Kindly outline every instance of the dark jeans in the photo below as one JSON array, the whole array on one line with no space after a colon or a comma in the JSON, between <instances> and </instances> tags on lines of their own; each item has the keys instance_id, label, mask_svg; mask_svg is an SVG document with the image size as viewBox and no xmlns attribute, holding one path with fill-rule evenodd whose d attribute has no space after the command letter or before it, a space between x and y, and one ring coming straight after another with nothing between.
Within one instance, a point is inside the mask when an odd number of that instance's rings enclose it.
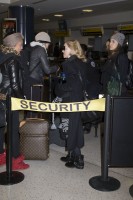
<instances>
[{"instance_id":1,"label":"dark jeans","mask_svg":"<svg viewBox=\"0 0 133 200\"><path fill-rule=\"evenodd\" d=\"M9 133L12 134L12 142L11 140L12 144L12 156L15 158L19 156L20 155L19 144L19 111L13 111L12 114L12 120L11 118L12 124L12 132ZM3 145L4 147L5 137L5 128L1 127L3 128L0 128L0 153L3 153L4 152Z\"/></svg>"},{"instance_id":2,"label":"dark jeans","mask_svg":"<svg viewBox=\"0 0 133 200\"><path fill-rule=\"evenodd\" d=\"M20 155L20 150L19 139L20 141L19 132L19 111L13 111L12 114L12 156L16 158L17 157Z\"/></svg>"},{"instance_id":3,"label":"dark jeans","mask_svg":"<svg viewBox=\"0 0 133 200\"><path fill-rule=\"evenodd\" d=\"M5 142L4 135L5 127L0 127L0 153L1 155L4 151L4 140Z\"/></svg>"}]
</instances>

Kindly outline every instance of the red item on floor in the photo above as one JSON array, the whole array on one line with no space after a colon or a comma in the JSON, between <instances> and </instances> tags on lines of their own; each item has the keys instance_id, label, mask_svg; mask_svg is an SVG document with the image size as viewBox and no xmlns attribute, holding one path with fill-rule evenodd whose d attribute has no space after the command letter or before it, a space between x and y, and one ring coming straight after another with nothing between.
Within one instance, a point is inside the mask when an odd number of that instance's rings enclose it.
<instances>
[{"instance_id":1,"label":"red item on floor","mask_svg":"<svg viewBox=\"0 0 133 200\"><path fill-rule=\"evenodd\" d=\"M22 162L25 158L24 155L21 155L16 158L12 158L12 163L18 163Z\"/></svg>"},{"instance_id":2,"label":"red item on floor","mask_svg":"<svg viewBox=\"0 0 133 200\"><path fill-rule=\"evenodd\" d=\"M22 161L19 163L14 161L12 165L12 170L19 170L28 169L30 166Z\"/></svg>"},{"instance_id":3,"label":"red item on floor","mask_svg":"<svg viewBox=\"0 0 133 200\"><path fill-rule=\"evenodd\" d=\"M6 152L4 150L4 153L0 154L0 165L2 165L6 164Z\"/></svg>"}]
</instances>

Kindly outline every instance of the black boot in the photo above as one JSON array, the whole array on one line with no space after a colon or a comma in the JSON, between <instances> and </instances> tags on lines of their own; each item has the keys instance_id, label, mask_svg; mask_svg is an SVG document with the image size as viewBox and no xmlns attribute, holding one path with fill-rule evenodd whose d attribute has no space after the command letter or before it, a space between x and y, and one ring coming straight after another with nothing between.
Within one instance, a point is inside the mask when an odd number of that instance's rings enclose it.
<instances>
[{"instance_id":1,"label":"black boot","mask_svg":"<svg viewBox=\"0 0 133 200\"><path fill-rule=\"evenodd\" d=\"M69 152L69 157L68 155L67 160L65 166L71 168L75 167L74 166L75 153L72 151L73 152Z\"/></svg>"},{"instance_id":2,"label":"black boot","mask_svg":"<svg viewBox=\"0 0 133 200\"><path fill-rule=\"evenodd\" d=\"M74 160L74 166L79 169L83 169L84 167L84 156L82 155L78 155L80 156L76 156Z\"/></svg>"},{"instance_id":3,"label":"black boot","mask_svg":"<svg viewBox=\"0 0 133 200\"><path fill-rule=\"evenodd\" d=\"M70 152L68 152L67 156L63 157L60 158L60 160L64 162L68 162L68 161L70 158Z\"/></svg>"}]
</instances>

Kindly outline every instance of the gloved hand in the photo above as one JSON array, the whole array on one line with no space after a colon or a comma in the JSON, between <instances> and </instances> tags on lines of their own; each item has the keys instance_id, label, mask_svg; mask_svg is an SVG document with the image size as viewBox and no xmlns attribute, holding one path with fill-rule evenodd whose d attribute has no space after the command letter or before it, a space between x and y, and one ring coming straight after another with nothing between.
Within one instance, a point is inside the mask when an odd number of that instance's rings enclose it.
<instances>
[{"instance_id":1,"label":"gloved hand","mask_svg":"<svg viewBox=\"0 0 133 200\"><path fill-rule=\"evenodd\" d=\"M62 98L57 96L52 102L55 103L61 103L62 102Z\"/></svg>"}]
</instances>

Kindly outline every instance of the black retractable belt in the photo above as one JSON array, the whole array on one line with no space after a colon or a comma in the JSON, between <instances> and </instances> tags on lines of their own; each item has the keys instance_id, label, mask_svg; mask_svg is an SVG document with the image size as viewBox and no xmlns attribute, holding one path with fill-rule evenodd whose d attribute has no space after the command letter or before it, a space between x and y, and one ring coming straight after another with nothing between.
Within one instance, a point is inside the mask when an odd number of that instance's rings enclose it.
<instances>
[{"instance_id":1,"label":"black retractable belt","mask_svg":"<svg viewBox=\"0 0 133 200\"><path fill-rule=\"evenodd\" d=\"M12 171L12 120L11 122L12 116L12 112L14 111L11 111L11 92L9 89L6 102L7 110L7 141L6 158L6 171L1 173L0 174L0 184L3 185L11 185L16 184L24 180L24 176L23 173L16 171Z\"/></svg>"}]
</instances>

